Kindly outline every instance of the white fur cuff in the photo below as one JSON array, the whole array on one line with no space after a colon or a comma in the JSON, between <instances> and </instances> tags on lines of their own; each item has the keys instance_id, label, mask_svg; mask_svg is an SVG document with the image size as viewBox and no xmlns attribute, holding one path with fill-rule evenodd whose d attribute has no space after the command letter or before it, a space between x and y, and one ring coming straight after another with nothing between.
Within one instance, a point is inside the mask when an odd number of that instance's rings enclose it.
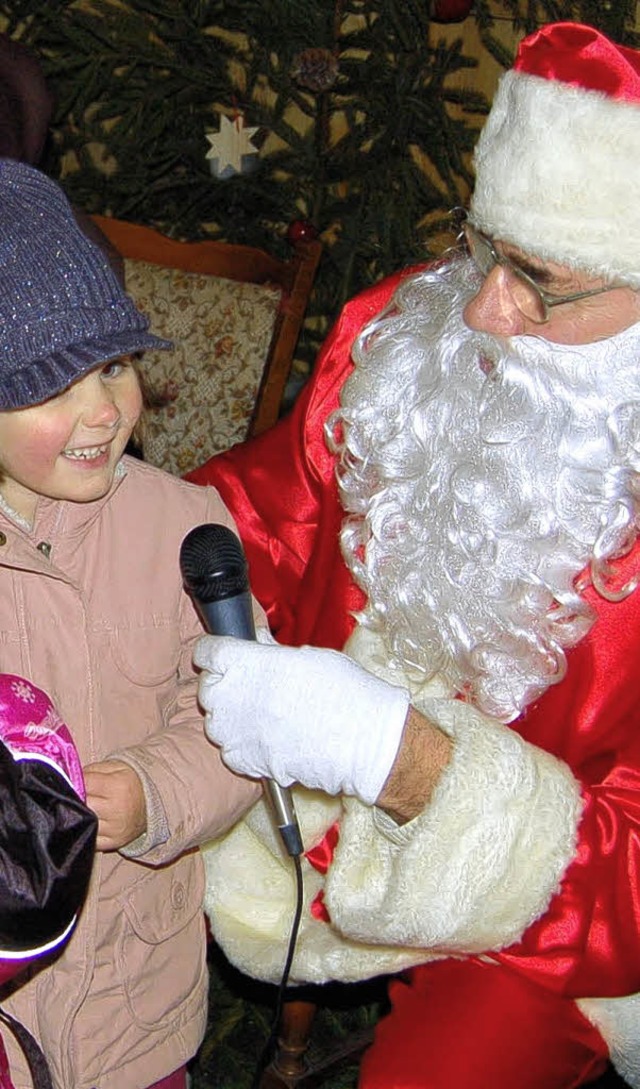
<instances>
[{"instance_id":1,"label":"white fur cuff","mask_svg":"<svg viewBox=\"0 0 640 1089\"><path fill-rule=\"evenodd\" d=\"M340 840L326 884L326 900L334 925L353 940L421 947L435 953L477 953L501 948L518 940L526 928L544 912L574 854L581 803L578 785L564 763L525 742L515 731L487 720L461 701L430 699L416 702L425 715L455 737L454 756L435 791L431 804L416 820L400 828L379 811L348 802Z\"/></svg>"}]
</instances>

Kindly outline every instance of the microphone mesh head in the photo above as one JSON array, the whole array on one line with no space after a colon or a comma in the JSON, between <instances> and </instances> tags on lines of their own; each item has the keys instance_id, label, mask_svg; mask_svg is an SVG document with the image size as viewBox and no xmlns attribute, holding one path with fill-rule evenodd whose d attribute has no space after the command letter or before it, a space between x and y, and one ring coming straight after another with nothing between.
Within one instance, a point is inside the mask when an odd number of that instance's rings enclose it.
<instances>
[{"instance_id":1,"label":"microphone mesh head","mask_svg":"<svg viewBox=\"0 0 640 1089\"><path fill-rule=\"evenodd\" d=\"M219 524L206 524L194 528L184 538L180 551L180 566L185 590L198 601L211 603L244 593L249 590L248 570L243 548L237 536L229 527Z\"/></svg>"}]
</instances>

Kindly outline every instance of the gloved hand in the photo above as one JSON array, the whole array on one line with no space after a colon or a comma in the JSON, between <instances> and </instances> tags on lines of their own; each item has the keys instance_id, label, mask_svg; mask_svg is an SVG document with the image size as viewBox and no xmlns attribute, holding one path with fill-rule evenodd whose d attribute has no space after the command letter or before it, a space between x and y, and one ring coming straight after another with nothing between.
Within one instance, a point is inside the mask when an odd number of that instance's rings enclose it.
<instances>
[{"instance_id":1,"label":"gloved hand","mask_svg":"<svg viewBox=\"0 0 640 1089\"><path fill-rule=\"evenodd\" d=\"M380 680L343 654L334 651L309 647L295 648L240 640L229 637L206 636L198 643L193 661L204 670L198 696L206 713L205 730L210 740L220 746L225 763L234 771L252 777L267 777L286 787L295 781L330 794L355 795L368 804L375 803L396 757L409 704L409 691Z\"/></svg>"}]
</instances>

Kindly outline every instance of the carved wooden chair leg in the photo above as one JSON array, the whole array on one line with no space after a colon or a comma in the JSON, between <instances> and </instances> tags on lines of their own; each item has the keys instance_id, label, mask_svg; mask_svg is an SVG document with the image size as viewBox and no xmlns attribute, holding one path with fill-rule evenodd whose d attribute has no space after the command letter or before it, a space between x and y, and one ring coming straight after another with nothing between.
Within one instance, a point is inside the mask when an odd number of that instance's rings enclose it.
<instances>
[{"instance_id":1,"label":"carved wooden chair leg","mask_svg":"<svg viewBox=\"0 0 640 1089\"><path fill-rule=\"evenodd\" d=\"M298 1084L308 1073L305 1057L310 1041L313 1022L318 1008L315 1002L293 999L283 1003L275 1054L271 1062L264 1072L260 1082L260 1089L290 1089Z\"/></svg>"},{"instance_id":2,"label":"carved wooden chair leg","mask_svg":"<svg viewBox=\"0 0 640 1089\"><path fill-rule=\"evenodd\" d=\"M372 1042L374 1030L373 1022L349 1033L342 1039L334 1039L328 1044L320 1045L317 1040L310 1046L316 1013L324 1005L325 991L318 987L319 999L313 1002L307 998L295 998L283 1003L274 1057L260 1079L259 1089L316 1089L326 1084L326 1079L345 1064L358 1062L361 1055ZM305 989L313 996L314 987Z\"/></svg>"}]
</instances>

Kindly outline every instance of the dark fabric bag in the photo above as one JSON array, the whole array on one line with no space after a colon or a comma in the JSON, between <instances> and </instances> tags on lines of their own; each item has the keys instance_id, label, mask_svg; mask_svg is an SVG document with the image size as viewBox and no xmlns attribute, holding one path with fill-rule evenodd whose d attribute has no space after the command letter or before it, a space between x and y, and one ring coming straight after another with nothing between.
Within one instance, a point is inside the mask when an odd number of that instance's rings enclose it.
<instances>
[{"instance_id":1,"label":"dark fabric bag","mask_svg":"<svg viewBox=\"0 0 640 1089\"><path fill-rule=\"evenodd\" d=\"M0 987L13 979L12 989L20 986L19 972L61 947L71 932L87 891L95 849L98 819L86 805L80 761L71 736L48 696L24 678L0 673ZM0 1009L0 1021L11 1029L26 1054L36 1089L51 1089L51 1080L44 1055L30 1032L6 1012ZM0 1038L0 1089L13 1089L4 1047Z\"/></svg>"},{"instance_id":2,"label":"dark fabric bag","mask_svg":"<svg viewBox=\"0 0 640 1089\"><path fill-rule=\"evenodd\" d=\"M73 787L55 767L36 758L17 760L5 745L0 741L0 981L4 982L7 961L20 964L19 955L33 956L34 952L56 944L68 931L84 898L91 870L98 820L80 798Z\"/></svg>"}]
</instances>

